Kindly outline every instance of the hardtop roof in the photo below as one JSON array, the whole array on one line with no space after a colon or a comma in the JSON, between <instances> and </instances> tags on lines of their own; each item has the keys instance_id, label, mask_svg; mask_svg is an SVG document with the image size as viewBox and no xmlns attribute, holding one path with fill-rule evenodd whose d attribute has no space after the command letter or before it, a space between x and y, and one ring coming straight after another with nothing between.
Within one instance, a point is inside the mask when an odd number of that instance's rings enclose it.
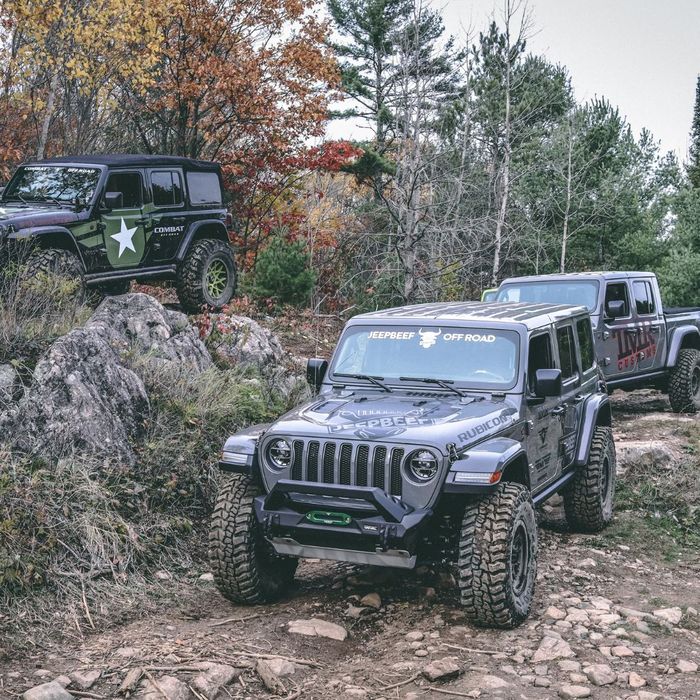
<instances>
[{"instance_id":1,"label":"hardtop roof","mask_svg":"<svg viewBox=\"0 0 700 700\"><path fill-rule=\"evenodd\" d=\"M578 278L599 280L622 279L646 277L654 277L654 272L638 271L585 271L583 272L559 273L511 277L504 279L501 283L501 285L508 283L547 281L565 281L574 280Z\"/></svg>"},{"instance_id":2,"label":"hardtop roof","mask_svg":"<svg viewBox=\"0 0 700 700\"><path fill-rule=\"evenodd\" d=\"M391 308L358 315L352 318L350 323L357 323L365 320L378 321L426 321L430 320L462 322L516 324L524 325L529 328L535 328L575 316L589 313L585 307L560 304L508 302L450 302L448 303L431 303Z\"/></svg>"},{"instance_id":3,"label":"hardtop roof","mask_svg":"<svg viewBox=\"0 0 700 700\"><path fill-rule=\"evenodd\" d=\"M84 165L99 165L111 167L179 167L189 170L215 172L220 172L220 164L213 162L176 156L145 154L92 154L88 155L64 156L41 160L27 161L24 165L65 165L69 164Z\"/></svg>"}]
</instances>

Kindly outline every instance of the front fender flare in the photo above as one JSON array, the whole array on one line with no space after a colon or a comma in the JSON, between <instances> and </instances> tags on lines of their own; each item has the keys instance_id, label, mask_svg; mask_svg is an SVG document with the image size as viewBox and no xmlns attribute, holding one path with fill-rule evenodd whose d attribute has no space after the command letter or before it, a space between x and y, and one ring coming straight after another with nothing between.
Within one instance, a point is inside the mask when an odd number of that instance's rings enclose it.
<instances>
[{"instance_id":1,"label":"front fender flare","mask_svg":"<svg viewBox=\"0 0 700 700\"><path fill-rule=\"evenodd\" d=\"M452 463L444 484L444 491L454 493L484 493L494 490L499 484L501 475L508 465L519 459L524 458L527 464L527 456L521 443L510 438L501 437L488 440L468 450L464 456Z\"/></svg>"},{"instance_id":2,"label":"front fender flare","mask_svg":"<svg viewBox=\"0 0 700 700\"><path fill-rule=\"evenodd\" d=\"M595 429L600 425L611 426L611 411L609 399L606 394L595 394L587 399L583 408L583 413L580 424L579 435L575 456L575 465L580 466L586 464L589 457L590 447Z\"/></svg>"},{"instance_id":3,"label":"front fender flare","mask_svg":"<svg viewBox=\"0 0 700 700\"><path fill-rule=\"evenodd\" d=\"M669 350L667 364L668 367L674 367L677 361L680 350L684 339L691 335L696 335L700 340L700 332L696 326L692 325L683 325L673 330L669 346Z\"/></svg>"},{"instance_id":4,"label":"front fender flare","mask_svg":"<svg viewBox=\"0 0 700 700\"><path fill-rule=\"evenodd\" d=\"M85 264L83 256L73 234L67 227L52 225L50 226L43 226L23 228L13 232L8 235L8 240L20 241L35 238L40 238L50 236L56 236L67 243L66 249L70 250L78 255L83 265Z\"/></svg>"}]
</instances>

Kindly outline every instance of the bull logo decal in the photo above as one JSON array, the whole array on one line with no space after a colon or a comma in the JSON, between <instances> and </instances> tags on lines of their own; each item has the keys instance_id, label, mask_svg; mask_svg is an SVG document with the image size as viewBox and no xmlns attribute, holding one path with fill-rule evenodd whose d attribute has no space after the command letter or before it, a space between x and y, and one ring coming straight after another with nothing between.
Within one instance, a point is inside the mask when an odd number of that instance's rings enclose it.
<instances>
[{"instance_id":1,"label":"bull logo decal","mask_svg":"<svg viewBox=\"0 0 700 700\"><path fill-rule=\"evenodd\" d=\"M426 349L430 348L436 344L438 338L441 334L441 329L438 329L438 331L425 331L421 328L419 331L420 341L420 346Z\"/></svg>"}]
</instances>

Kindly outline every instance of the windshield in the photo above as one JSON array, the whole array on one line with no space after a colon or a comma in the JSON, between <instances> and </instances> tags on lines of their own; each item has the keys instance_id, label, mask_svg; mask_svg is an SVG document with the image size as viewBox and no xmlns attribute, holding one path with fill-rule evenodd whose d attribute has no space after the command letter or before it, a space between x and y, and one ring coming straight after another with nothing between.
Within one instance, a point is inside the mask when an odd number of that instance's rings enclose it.
<instances>
[{"instance_id":1,"label":"windshield","mask_svg":"<svg viewBox=\"0 0 700 700\"><path fill-rule=\"evenodd\" d=\"M4 191L2 197L3 201L36 202L87 203L93 198L100 176L100 170L96 168L73 167L63 166L24 166L19 168Z\"/></svg>"},{"instance_id":2,"label":"windshield","mask_svg":"<svg viewBox=\"0 0 700 700\"><path fill-rule=\"evenodd\" d=\"M537 281L502 284L498 291L496 302L524 302L566 304L581 306L586 306L589 311L594 311L597 304L599 283L595 280L581 281L558 280L560 281Z\"/></svg>"},{"instance_id":3,"label":"windshield","mask_svg":"<svg viewBox=\"0 0 700 700\"><path fill-rule=\"evenodd\" d=\"M513 387L517 380L519 337L515 331L486 329L477 327L421 326L359 326L351 327L342 337L331 368L331 380L335 374L338 381L349 381L338 375L368 375L382 379L387 383L397 383L403 377L407 383L415 384L406 378L444 380L463 387L490 390L505 390Z\"/></svg>"}]
</instances>

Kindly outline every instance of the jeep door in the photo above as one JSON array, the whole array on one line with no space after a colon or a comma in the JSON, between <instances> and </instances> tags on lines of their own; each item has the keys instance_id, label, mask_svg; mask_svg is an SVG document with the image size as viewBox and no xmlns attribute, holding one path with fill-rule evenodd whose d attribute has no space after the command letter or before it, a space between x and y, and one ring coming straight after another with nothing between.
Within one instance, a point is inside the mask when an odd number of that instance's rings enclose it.
<instances>
[{"instance_id":1,"label":"jeep door","mask_svg":"<svg viewBox=\"0 0 700 700\"><path fill-rule=\"evenodd\" d=\"M599 345L599 352L598 361L604 372L606 379L613 380L636 371L636 354L630 351L629 337L636 333L636 320L632 313L629 285L626 279L618 280L609 280L606 285L604 295L604 302L601 321L597 330L597 338ZM611 302L622 302L622 314L615 318L611 317Z\"/></svg>"},{"instance_id":2,"label":"jeep door","mask_svg":"<svg viewBox=\"0 0 700 700\"><path fill-rule=\"evenodd\" d=\"M107 210L103 207L101 214L101 224L104 241L105 256L104 267L119 269L139 266L145 257L147 240L146 227L148 223L144 211L145 192L143 174L136 170L110 171L105 187L104 194L121 193L121 202L113 209Z\"/></svg>"},{"instance_id":3,"label":"jeep door","mask_svg":"<svg viewBox=\"0 0 700 700\"><path fill-rule=\"evenodd\" d=\"M637 369L642 372L647 372L664 369L665 363L666 341L666 322L659 304L655 301L659 298L657 284L654 278L649 277L632 280L632 290L634 302L636 319L636 334L628 336L628 342L636 349Z\"/></svg>"},{"instance_id":4,"label":"jeep door","mask_svg":"<svg viewBox=\"0 0 700 700\"><path fill-rule=\"evenodd\" d=\"M559 409L561 401L559 396L540 398L535 397L535 377L538 369L556 369L556 364L552 334L549 328L543 331L535 331L530 338L528 350L527 401L530 428L527 440L527 450L530 463L531 490L536 490L550 482L556 477L559 468L557 455L563 435L563 422L552 413Z\"/></svg>"},{"instance_id":5,"label":"jeep door","mask_svg":"<svg viewBox=\"0 0 700 700\"><path fill-rule=\"evenodd\" d=\"M175 259L179 245L183 238L186 224L184 195L182 170L178 168L156 168L148 171L148 177L152 198L152 203L146 207L149 214L151 235L147 262L154 264L165 264Z\"/></svg>"}]
</instances>

